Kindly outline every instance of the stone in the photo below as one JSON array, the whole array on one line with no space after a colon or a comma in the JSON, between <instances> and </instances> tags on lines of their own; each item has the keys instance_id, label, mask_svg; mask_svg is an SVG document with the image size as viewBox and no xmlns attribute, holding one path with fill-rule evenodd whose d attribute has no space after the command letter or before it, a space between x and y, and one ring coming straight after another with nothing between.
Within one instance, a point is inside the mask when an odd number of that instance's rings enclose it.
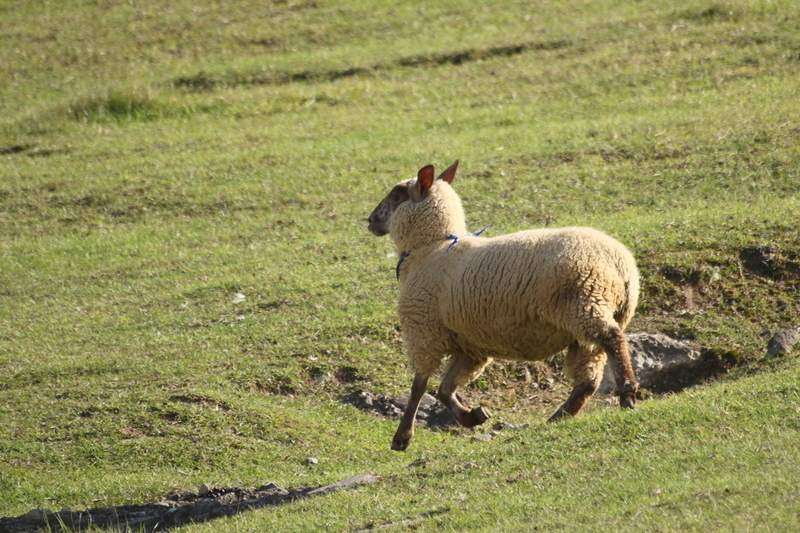
<instances>
[{"instance_id":1,"label":"stone","mask_svg":"<svg viewBox=\"0 0 800 533\"><path fill-rule=\"evenodd\" d=\"M528 423L514 424L498 422L492 426L493 431L516 430L527 429L531 425Z\"/></svg>"},{"instance_id":2,"label":"stone","mask_svg":"<svg viewBox=\"0 0 800 533\"><path fill-rule=\"evenodd\" d=\"M471 439L483 442L488 442L492 440L493 439L493 435L489 434L478 434L474 435L469 436Z\"/></svg>"},{"instance_id":3,"label":"stone","mask_svg":"<svg viewBox=\"0 0 800 533\"><path fill-rule=\"evenodd\" d=\"M48 517L53 515L52 511L45 509L36 508L31 510L24 514L21 518L28 521L34 521L36 522L45 521Z\"/></svg>"},{"instance_id":4,"label":"stone","mask_svg":"<svg viewBox=\"0 0 800 533\"><path fill-rule=\"evenodd\" d=\"M208 496L211 492L211 486L206 483L202 483L198 488L198 494L202 497Z\"/></svg>"},{"instance_id":5,"label":"stone","mask_svg":"<svg viewBox=\"0 0 800 533\"><path fill-rule=\"evenodd\" d=\"M790 354L800 339L800 329L785 329L777 332L769 341L767 347L767 354L772 357L786 355Z\"/></svg>"},{"instance_id":6,"label":"stone","mask_svg":"<svg viewBox=\"0 0 800 533\"><path fill-rule=\"evenodd\" d=\"M436 404L430 411L426 420L429 428L433 430L441 430L449 428L458 427L458 424L451 412L441 404Z\"/></svg>"},{"instance_id":7,"label":"stone","mask_svg":"<svg viewBox=\"0 0 800 533\"><path fill-rule=\"evenodd\" d=\"M314 465L318 464L319 460L317 458L313 457L309 457L305 460L305 464L310 465Z\"/></svg>"},{"instance_id":8,"label":"stone","mask_svg":"<svg viewBox=\"0 0 800 533\"><path fill-rule=\"evenodd\" d=\"M677 340L662 334L654 334L639 333L627 335L633 370L641 386L648 389L659 383L660 378L667 372L674 372L683 369L687 370L698 364L700 357L700 353L692 348L690 342ZM597 392L601 394L609 394L615 390L616 385L611 363L609 362L605 366L603 379Z\"/></svg>"},{"instance_id":9,"label":"stone","mask_svg":"<svg viewBox=\"0 0 800 533\"><path fill-rule=\"evenodd\" d=\"M286 489L277 485L277 484L270 482L271 483L264 484L257 488L256 491L258 494L265 495L282 495L284 496L289 494L289 491Z\"/></svg>"},{"instance_id":10,"label":"stone","mask_svg":"<svg viewBox=\"0 0 800 533\"><path fill-rule=\"evenodd\" d=\"M179 491L174 493L167 495L166 499L170 501L189 501L197 498L199 496L195 493L190 491Z\"/></svg>"},{"instance_id":11,"label":"stone","mask_svg":"<svg viewBox=\"0 0 800 533\"><path fill-rule=\"evenodd\" d=\"M434 406L438 400L435 397L428 393L424 393L420 401L419 409L427 410ZM407 407L410 394L406 393L398 396L393 399L394 403L400 406L403 410Z\"/></svg>"},{"instance_id":12,"label":"stone","mask_svg":"<svg viewBox=\"0 0 800 533\"><path fill-rule=\"evenodd\" d=\"M375 483L380 480L379 476L368 474L362 474L341 480L330 485L320 487L307 492L304 496L308 497L331 493L350 487Z\"/></svg>"}]
</instances>

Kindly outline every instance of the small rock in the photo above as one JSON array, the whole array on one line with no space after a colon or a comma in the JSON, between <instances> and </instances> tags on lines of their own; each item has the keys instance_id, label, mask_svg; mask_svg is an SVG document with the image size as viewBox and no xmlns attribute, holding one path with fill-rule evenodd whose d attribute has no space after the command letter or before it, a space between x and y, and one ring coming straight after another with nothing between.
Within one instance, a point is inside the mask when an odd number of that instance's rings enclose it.
<instances>
[{"instance_id":1,"label":"small rock","mask_svg":"<svg viewBox=\"0 0 800 533\"><path fill-rule=\"evenodd\" d=\"M795 346L800 340L800 329L786 329L777 332L770 340L767 347L767 354L770 356L775 356L786 355L792 352Z\"/></svg>"},{"instance_id":2,"label":"small rock","mask_svg":"<svg viewBox=\"0 0 800 533\"><path fill-rule=\"evenodd\" d=\"M310 465L314 465L318 464L319 460L317 458L313 457L309 457L305 460L305 464Z\"/></svg>"},{"instance_id":3,"label":"small rock","mask_svg":"<svg viewBox=\"0 0 800 533\"><path fill-rule=\"evenodd\" d=\"M221 495L215 498L217 502L223 505L231 504L237 500L237 496L235 492L226 492Z\"/></svg>"},{"instance_id":4,"label":"small rock","mask_svg":"<svg viewBox=\"0 0 800 533\"><path fill-rule=\"evenodd\" d=\"M420 406L419 404L420 409L429 409L433 407L438 401L435 397L428 393L425 393L420 401ZM406 404L407 406L407 401Z\"/></svg>"},{"instance_id":5,"label":"small rock","mask_svg":"<svg viewBox=\"0 0 800 533\"><path fill-rule=\"evenodd\" d=\"M198 488L198 494L202 497L208 496L211 492L211 486L206 483L202 483Z\"/></svg>"},{"instance_id":6,"label":"small rock","mask_svg":"<svg viewBox=\"0 0 800 533\"><path fill-rule=\"evenodd\" d=\"M372 395L366 392L367 391L363 391L358 395L361 399L361 406L366 407L373 407L374 403Z\"/></svg>"},{"instance_id":7,"label":"small rock","mask_svg":"<svg viewBox=\"0 0 800 533\"><path fill-rule=\"evenodd\" d=\"M471 435L470 438L479 441L484 442L488 442L492 440L493 439L493 435L489 434L478 434L474 435Z\"/></svg>"},{"instance_id":8,"label":"small rock","mask_svg":"<svg viewBox=\"0 0 800 533\"><path fill-rule=\"evenodd\" d=\"M419 409L428 409L435 405L438 400L429 393L424 393L420 401ZM396 397L392 401L403 409L407 407L410 394L406 393Z\"/></svg>"},{"instance_id":9,"label":"small rock","mask_svg":"<svg viewBox=\"0 0 800 533\"><path fill-rule=\"evenodd\" d=\"M519 430L528 428L531 425L528 423L514 424L498 422L491 428L496 431L513 430Z\"/></svg>"},{"instance_id":10,"label":"small rock","mask_svg":"<svg viewBox=\"0 0 800 533\"><path fill-rule=\"evenodd\" d=\"M429 413L427 420L428 427L433 430L450 428L451 427L457 427L458 424L450 411L443 406L439 405L437 407L432 409Z\"/></svg>"},{"instance_id":11,"label":"small rock","mask_svg":"<svg viewBox=\"0 0 800 533\"><path fill-rule=\"evenodd\" d=\"M328 379L328 375L325 373L317 373L312 376L312 379L318 384L322 384Z\"/></svg>"},{"instance_id":12,"label":"small rock","mask_svg":"<svg viewBox=\"0 0 800 533\"><path fill-rule=\"evenodd\" d=\"M36 508L32 509L21 517L25 520L32 521L45 521L48 517L53 515L52 511L45 509Z\"/></svg>"},{"instance_id":13,"label":"small rock","mask_svg":"<svg viewBox=\"0 0 800 533\"><path fill-rule=\"evenodd\" d=\"M267 492L273 494L287 495L289 492L288 490L273 483L270 483L259 486L256 492Z\"/></svg>"},{"instance_id":14,"label":"small rock","mask_svg":"<svg viewBox=\"0 0 800 533\"><path fill-rule=\"evenodd\" d=\"M376 483L381 477L369 474L363 474L342 480L338 482L309 491L305 493L305 497L308 497L335 492L342 489L359 485Z\"/></svg>"},{"instance_id":15,"label":"small rock","mask_svg":"<svg viewBox=\"0 0 800 533\"><path fill-rule=\"evenodd\" d=\"M180 501L191 501L196 499L198 495L193 492L189 491L181 491L170 494L165 498L168 500L177 502Z\"/></svg>"}]
</instances>

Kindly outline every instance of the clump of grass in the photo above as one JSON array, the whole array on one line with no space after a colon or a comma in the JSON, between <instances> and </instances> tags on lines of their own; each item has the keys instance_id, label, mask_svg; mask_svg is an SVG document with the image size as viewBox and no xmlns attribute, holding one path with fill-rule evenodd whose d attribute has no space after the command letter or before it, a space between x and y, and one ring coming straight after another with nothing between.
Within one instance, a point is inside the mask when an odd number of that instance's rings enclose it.
<instances>
[{"instance_id":1,"label":"clump of grass","mask_svg":"<svg viewBox=\"0 0 800 533\"><path fill-rule=\"evenodd\" d=\"M124 123L138 121L147 122L176 117L189 117L198 113L209 113L223 109L227 106L222 99L209 100L184 96L180 98L174 96L170 99L154 97L150 95L118 90L112 90L102 94L86 96L75 100L66 106L65 114L69 119L82 123Z\"/></svg>"},{"instance_id":2,"label":"clump of grass","mask_svg":"<svg viewBox=\"0 0 800 533\"><path fill-rule=\"evenodd\" d=\"M112 91L101 95L94 95L78 99L68 105L66 112L71 119L84 123L141 120L154 120L162 118L166 115L171 114L169 109L165 106L145 95L140 95L119 91Z\"/></svg>"}]
</instances>

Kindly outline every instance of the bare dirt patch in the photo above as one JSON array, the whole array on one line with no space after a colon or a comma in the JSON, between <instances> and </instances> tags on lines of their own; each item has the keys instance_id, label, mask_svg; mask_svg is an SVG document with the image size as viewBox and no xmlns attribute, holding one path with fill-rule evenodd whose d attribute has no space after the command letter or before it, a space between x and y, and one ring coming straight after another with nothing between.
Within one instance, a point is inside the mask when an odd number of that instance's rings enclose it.
<instances>
[{"instance_id":1,"label":"bare dirt patch","mask_svg":"<svg viewBox=\"0 0 800 533\"><path fill-rule=\"evenodd\" d=\"M544 362L509 362L495 361L478 380L461 390L460 395L466 404L471 406L486 405L495 415L491 422L533 422L537 416L544 420L568 397L571 388L561 369L561 359L557 357ZM407 405L408 393L393 396L375 393L369 390L357 389L342 397L342 401L360 409L385 418L400 419ZM417 414L417 425L440 431L459 430L459 426L449 411L434 397L434 388L423 399ZM613 400L599 394L596 401L607 403ZM409 389L411 380L409 373Z\"/></svg>"}]
</instances>

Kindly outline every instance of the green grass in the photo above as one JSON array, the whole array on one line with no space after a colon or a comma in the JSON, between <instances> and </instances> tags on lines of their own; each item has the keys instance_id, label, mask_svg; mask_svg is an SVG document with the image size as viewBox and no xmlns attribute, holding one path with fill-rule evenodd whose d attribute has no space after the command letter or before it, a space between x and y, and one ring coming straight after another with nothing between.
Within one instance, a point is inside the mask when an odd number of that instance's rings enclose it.
<instances>
[{"instance_id":1,"label":"green grass","mask_svg":"<svg viewBox=\"0 0 800 533\"><path fill-rule=\"evenodd\" d=\"M218 484L312 486L367 472L384 476L378 485L184 530L356 530L393 521L393 529L599 531L637 528L649 531L791 531L797 528L797 361L764 359L766 342L776 330L798 324L800 276L800 12L793 1L767 0L542 3L516 2L84 2L0 3L0 435L0 516L16 516L34 507L77 508L154 501L173 490L210 482ZM647 401L632 415L595 401L581 418L551 427L540 424L551 407L530 398L502 364L465 395L490 404L499 419L533 423L530 429L479 444L456 434L419 431L407 455L387 451L396 422L381 420L340 402L344 394L361 389L395 395L411 384L397 331L393 246L367 233L366 216L391 186L429 162L441 167L461 159L457 183L472 230L491 222L493 235L539 226L592 225L626 242L640 263L644 291L631 331L661 332L691 340L706 354L738 365L720 382Z\"/></svg>"}]
</instances>

